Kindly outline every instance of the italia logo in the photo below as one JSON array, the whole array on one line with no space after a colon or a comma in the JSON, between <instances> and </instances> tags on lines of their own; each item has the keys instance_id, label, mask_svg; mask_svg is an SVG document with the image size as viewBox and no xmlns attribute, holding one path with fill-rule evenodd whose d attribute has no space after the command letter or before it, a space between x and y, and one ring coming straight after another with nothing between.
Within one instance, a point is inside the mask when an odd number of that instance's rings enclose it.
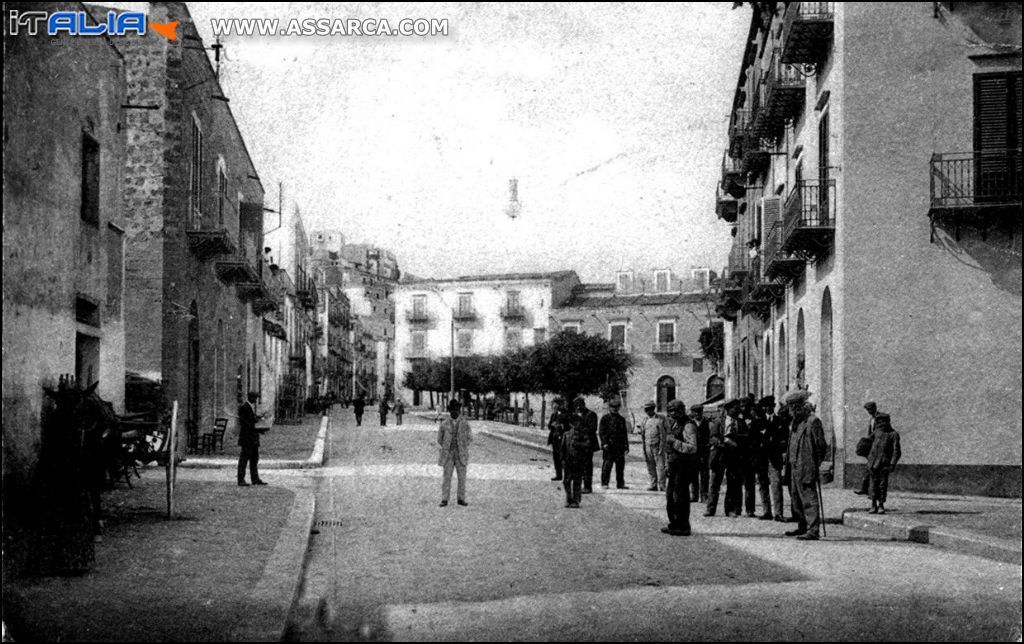
<instances>
[{"instance_id":1,"label":"italia logo","mask_svg":"<svg viewBox=\"0 0 1024 644\"><path fill-rule=\"evenodd\" d=\"M176 41L179 21L160 22L148 20L144 12L107 12L105 21L84 11L62 11L54 12L32 11L27 12L9 11L9 35L17 35L23 27L29 35L38 35L41 31L50 36L65 34L76 36L120 36L130 34L145 35L150 29L170 41Z\"/></svg>"}]
</instances>

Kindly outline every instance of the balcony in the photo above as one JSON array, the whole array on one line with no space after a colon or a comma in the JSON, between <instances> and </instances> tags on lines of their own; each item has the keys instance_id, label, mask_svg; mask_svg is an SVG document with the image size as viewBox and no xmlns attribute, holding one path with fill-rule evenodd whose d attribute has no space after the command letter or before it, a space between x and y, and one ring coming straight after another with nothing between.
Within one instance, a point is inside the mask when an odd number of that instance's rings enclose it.
<instances>
[{"instance_id":1,"label":"balcony","mask_svg":"<svg viewBox=\"0 0 1024 644\"><path fill-rule=\"evenodd\" d=\"M739 159L743 154L743 145L746 140L745 138L750 120L750 110L746 109L738 109L733 112L729 128L729 147L727 151L728 156Z\"/></svg>"},{"instance_id":2,"label":"balcony","mask_svg":"<svg viewBox=\"0 0 1024 644\"><path fill-rule=\"evenodd\" d=\"M236 249L226 228L217 230L192 230L186 231L190 251L202 262L218 256L235 254Z\"/></svg>"},{"instance_id":3,"label":"balcony","mask_svg":"<svg viewBox=\"0 0 1024 644\"><path fill-rule=\"evenodd\" d=\"M783 27L781 43L781 62L789 64L817 64L826 52L833 35L834 17L834 2L790 2L786 8L783 20Z\"/></svg>"},{"instance_id":4,"label":"balcony","mask_svg":"<svg viewBox=\"0 0 1024 644\"><path fill-rule=\"evenodd\" d=\"M408 323L419 325L429 323L430 317L426 311L418 311L414 309L406 311L406 319Z\"/></svg>"},{"instance_id":5,"label":"balcony","mask_svg":"<svg viewBox=\"0 0 1024 644\"><path fill-rule=\"evenodd\" d=\"M256 268L251 262L246 259L236 255L234 259L218 261L215 264L215 269L218 279L224 283L229 285L250 284L260 282L260 276Z\"/></svg>"},{"instance_id":6,"label":"balcony","mask_svg":"<svg viewBox=\"0 0 1024 644\"><path fill-rule=\"evenodd\" d=\"M457 321L474 321L478 318L478 314L474 309L468 308L459 308L452 311L453 319Z\"/></svg>"},{"instance_id":7,"label":"balcony","mask_svg":"<svg viewBox=\"0 0 1024 644\"><path fill-rule=\"evenodd\" d=\"M304 309L313 310L317 307L318 298L315 284L302 267L298 267L295 282L296 296Z\"/></svg>"},{"instance_id":8,"label":"balcony","mask_svg":"<svg viewBox=\"0 0 1024 644\"><path fill-rule=\"evenodd\" d=\"M806 80L798 66L782 63L780 49L774 48L757 90L758 98L758 107L753 116L750 133L760 138L777 139L783 132L787 120L794 117L801 109L805 100L805 88Z\"/></svg>"},{"instance_id":9,"label":"balcony","mask_svg":"<svg viewBox=\"0 0 1024 644\"><path fill-rule=\"evenodd\" d=\"M763 246L763 275L769 281L780 280L784 283L790 281L802 271L806 265L804 260L782 251L782 244L783 226L782 222L776 221L770 227Z\"/></svg>"},{"instance_id":10,"label":"balcony","mask_svg":"<svg viewBox=\"0 0 1024 644\"><path fill-rule=\"evenodd\" d=\"M798 181L787 198L783 211L784 228L781 246L782 251L807 259L819 259L830 252L834 238L836 217L836 187L834 178L815 181Z\"/></svg>"},{"instance_id":11,"label":"balcony","mask_svg":"<svg viewBox=\"0 0 1024 644\"><path fill-rule=\"evenodd\" d=\"M991 150L962 153L933 154L930 164L930 203L929 216L933 222L987 228L998 221L1011 218L1019 218L1022 204L1021 194L1022 182L1022 150Z\"/></svg>"},{"instance_id":12,"label":"balcony","mask_svg":"<svg viewBox=\"0 0 1024 644\"><path fill-rule=\"evenodd\" d=\"M744 197L746 190L743 178L742 165L741 160L730 156L727 150L723 153L722 166L722 178L721 185L725 193L734 198L738 199Z\"/></svg>"},{"instance_id":13,"label":"balcony","mask_svg":"<svg viewBox=\"0 0 1024 644\"><path fill-rule=\"evenodd\" d=\"M730 252L728 264L728 271L729 277L735 280L741 281L747 276L750 271L751 265L749 254L749 250L742 244L735 241Z\"/></svg>"},{"instance_id":14,"label":"balcony","mask_svg":"<svg viewBox=\"0 0 1024 644\"><path fill-rule=\"evenodd\" d=\"M281 340L287 340L287 335L285 329L281 325L265 319L263 321L263 329L265 333Z\"/></svg>"},{"instance_id":15,"label":"balcony","mask_svg":"<svg viewBox=\"0 0 1024 644\"><path fill-rule=\"evenodd\" d=\"M500 314L502 319L513 321L521 321L525 319L526 315L526 311L524 307L520 305L507 305L502 307Z\"/></svg>"},{"instance_id":16,"label":"balcony","mask_svg":"<svg viewBox=\"0 0 1024 644\"><path fill-rule=\"evenodd\" d=\"M722 184L719 184L716 194L716 213L718 218L728 223L735 223L737 219L739 202L736 199L727 195L723 190Z\"/></svg>"},{"instance_id":17,"label":"balcony","mask_svg":"<svg viewBox=\"0 0 1024 644\"><path fill-rule=\"evenodd\" d=\"M426 347L417 347L413 345L407 345L405 353L405 357L409 359L424 359L428 357Z\"/></svg>"},{"instance_id":18,"label":"balcony","mask_svg":"<svg viewBox=\"0 0 1024 644\"><path fill-rule=\"evenodd\" d=\"M651 353L659 355L673 355L681 353L681 345L677 342L656 342L651 345Z\"/></svg>"}]
</instances>

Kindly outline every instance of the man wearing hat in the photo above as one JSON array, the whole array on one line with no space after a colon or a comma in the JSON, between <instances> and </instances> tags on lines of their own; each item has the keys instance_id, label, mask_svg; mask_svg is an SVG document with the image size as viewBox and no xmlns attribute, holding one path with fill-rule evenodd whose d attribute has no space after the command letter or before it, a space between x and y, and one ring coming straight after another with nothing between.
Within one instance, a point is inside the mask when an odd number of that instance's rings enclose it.
<instances>
[{"instance_id":1,"label":"man wearing hat","mask_svg":"<svg viewBox=\"0 0 1024 644\"><path fill-rule=\"evenodd\" d=\"M599 427L599 436L603 457L601 475L601 488L607 488L609 484L612 466L614 465L616 474L616 489L628 489L624 480L625 455L629 452L628 439L628 432L625 419L620 415L621 401L617 396L608 401L609 412L602 416Z\"/></svg>"},{"instance_id":2,"label":"man wearing hat","mask_svg":"<svg viewBox=\"0 0 1024 644\"><path fill-rule=\"evenodd\" d=\"M820 500L818 496L819 468L828 452L821 421L808 409L807 400L810 394L805 390L795 390L788 393L784 400L792 416L792 422L789 437L787 463L790 475L790 489L793 512L799 526L794 530L786 532L786 536L795 536L802 540L818 540L821 523Z\"/></svg>"},{"instance_id":3,"label":"man wearing hat","mask_svg":"<svg viewBox=\"0 0 1024 644\"><path fill-rule=\"evenodd\" d=\"M878 415L877 404L873 401L868 401L863 406L870 418L867 428L867 432L866 437L870 439L874 438L876 419ZM862 479L860 488L854 492L858 495L866 495L869 493L870 471L870 467L866 467Z\"/></svg>"},{"instance_id":4,"label":"man wearing hat","mask_svg":"<svg viewBox=\"0 0 1024 644\"><path fill-rule=\"evenodd\" d=\"M260 438L261 431L256 427L256 423L263 415L256 412L256 404L259 399L259 393L251 390L247 396L247 401L238 407L238 424L239 432L238 443L241 448L237 471L237 486L246 486L250 484L245 482L245 472L248 465L252 485L266 485L259 476L258 469Z\"/></svg>"},{"instance_id":5,"label":"man wearing hat","mask_svg":"<svg viewBox=\"0 0 1024 644\"><path fill-rule=\"evenodd\" d=\"M762 437L762 444L763 456L766 466L764 470L768 478L769 495L771 500L771 518L780 522L785 522L784 513L782 476L786 457L788 438L788 428L785 420L776 413L775 397L768 395L758 402L764 422L764 433ZM767 513L761 518L768 519Z\"/></svg>"},{"instance_id":6,"label":"man wearing hat","mask_svg":"<svg viewBox=\"0 0 1024 644\"><path fill-rule=\"evenodd\" d=\"M596 413L587 408L585 400L582 396L577 396L574 402L575 414L582 429L590 441L591 454L582 460L583 476L583 494L592 493L593 466L593 453L600 449L599 439L597 434L598 420Z\"/></svg>"},{"instance_id":7,"label":"man wearing hat","mask_svg":"<svg viewBox=\"0 0 1024 644\"><path fill-rule=\"evenodd\" d=\"M444 419L440 425L437 438L437 442L440 448L439 464L443 469L442 494L441 507L448 506L450 495L452 474L453 468L458 476L457 503L462 506L469 505L466 501L466 478L468 462L468 449L472 439L471 430L468 422L461 414L461 404L458 399L452 399L448 404L449 418Z\"/></svg>"},{"instance_id":8,"label":"man wearing hat","mask_svg":"<svg viewBox=\"0 0 1024 644\"><path fill-rule=\"evenodd\" d=\"M552 413L547 423L549 431L547 444L551 445L555 476L550 480L555 481L562 481L563 475L562 435L567 430L567 417L570 415L563 409L564 403L564 398L560 396L556 396L552 401Z\"/></svg>"},{"instance_id":9,"label":"man wearing hat","mask_svg":"<svg viewBox=\"0 0 1024 644\"><path fill-rule=\"evenodd\" d=\"M644 406L645 417L639 426L650 483L647 491L666 491L666 474L665 453L666 433L667 427L665 417L656 413L656 403L651 399Z\"/></svg>"},{"instance_id":10,"label":"man wearing hat","mask_svg":"<svg viewBox=\"0 0 1024 644\"><path fill-rule=\"evenodd\" d=\"M725 467L727 446L725 440L724 422L722 416L724 409L709 420L708 443L708 468L710 477L706 509L704 516L715 516L722 483L725 477Z\"/></svg>"},{"instance_id":11,"label":"man wearing hat","mask_svg":"<svg viewBox=\"0 0 1024 644\"><path fill-rule=\"evenodd\" d=\"M726 484L726 490L724 504L724 509L726 517L738 517L742 515L744 490L747 467L746 451L747 447L747 432L746 425L742 417L743 400L731 399L724 403L723 408L726 414L724 436L722 442ZM748 494L748 498L753 502L752 491Z\"/></svg>"},{"instance_id":12,"label":"man wearing hat","mask_svg":"<svg viewBox=\"0 0 1024 644\"><path fill-rule=\"evenodd\" d=\"M693 405L689 411L689 415L697 428L697 444L698 448L697 461L697 468L693 475L690 486L690 502L696 502L707 503L709 480L708 462L709 452L709 436L710 428L708 420L703 417L703 405Z\"/></svg>"},{"instance_id":13,"label":"man wearing hat","mask_svg":"<svg viewBox=\"0 0 1024 644\"><path fill-rule=\"evenodd\" d=\"M687 415L685 406L681 400L672 400L667 407L669 421L666 433L665 453L668 470L668 477L666 493L666 508L669 524L662 532L675 536L687 536L691 534L689 484L696 466L697 452L697 427Z\"/></svg>"}]
</instances>

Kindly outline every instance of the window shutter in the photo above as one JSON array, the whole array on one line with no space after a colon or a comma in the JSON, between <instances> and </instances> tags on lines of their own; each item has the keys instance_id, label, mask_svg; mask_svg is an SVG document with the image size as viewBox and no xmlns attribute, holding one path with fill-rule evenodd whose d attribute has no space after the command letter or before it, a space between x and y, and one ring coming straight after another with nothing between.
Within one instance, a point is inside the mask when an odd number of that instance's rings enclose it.
<instances>
[{"instance_id":1,"label":"window shutter","mask_svg":"<svg viewBox=\"0 0 1024 644\"><path fill-rule=\"evenodd\" d=\"M1010 147L1007 108L1009 84L1009 77L1005 75L999 76L975 76L975 150L1000 150Z\"/></svg>"}]
</instances>

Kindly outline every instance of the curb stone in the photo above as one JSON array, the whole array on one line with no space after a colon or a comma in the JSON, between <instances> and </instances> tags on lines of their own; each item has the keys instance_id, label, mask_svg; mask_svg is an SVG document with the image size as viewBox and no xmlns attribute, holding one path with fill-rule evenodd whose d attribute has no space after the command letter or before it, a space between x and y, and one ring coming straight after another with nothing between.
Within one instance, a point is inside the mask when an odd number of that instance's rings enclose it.
<instances>
[{"instance_id":1,"label":"curb stone","mask_svg":"<svg viewBox=\"0 0 1024 644\"><path fill-rule=\"evenodd\" d=\"M260 579L246 601L244 622L237 624L232 630L228 640L233 642L256 641L283 641L292 607L298 597L303 574L305 557L308 547L315 514L315 494L310 490L298 489L290 514Z\"/></svg>"}]
</instances>

